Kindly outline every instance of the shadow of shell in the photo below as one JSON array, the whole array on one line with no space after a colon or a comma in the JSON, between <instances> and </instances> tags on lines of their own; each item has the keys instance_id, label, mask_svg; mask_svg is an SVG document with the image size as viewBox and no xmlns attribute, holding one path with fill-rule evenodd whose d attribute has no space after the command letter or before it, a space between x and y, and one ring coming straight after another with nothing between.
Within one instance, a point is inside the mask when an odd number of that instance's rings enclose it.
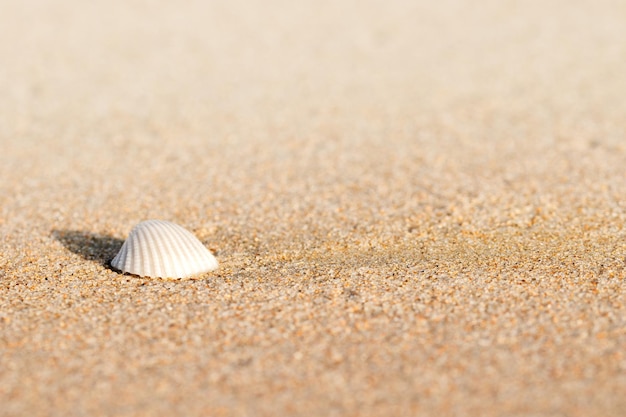
<instances>
[{"instance_id":1,"label":"shadow of shell","mask_svg":"<svg viewBox=\"0 0 626 417\"><path fill-rule=\"evenodd\" d=\"M79 255L87 260L100 263L110 269L109 263L124 244L124 240L105 235L73 230L52 230L52 236L72 252Z\"/></svg>"}]
</instances>

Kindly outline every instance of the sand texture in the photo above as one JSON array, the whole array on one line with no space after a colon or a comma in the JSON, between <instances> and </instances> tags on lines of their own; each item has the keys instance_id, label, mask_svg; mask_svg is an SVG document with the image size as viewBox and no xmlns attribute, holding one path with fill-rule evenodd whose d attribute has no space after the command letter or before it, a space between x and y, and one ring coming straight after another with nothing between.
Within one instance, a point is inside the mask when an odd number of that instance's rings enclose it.
<instances>
[{"instance_id":1,"label":"sand texture","mask_svg":"<svg viewBox=\"0 0 626 417\"><path fill-rule=\"evenodd\" d=\"M576 1L269 0L163 1L7 0L0 5L0 416L605 416L626 416L626 3L620 0ZM122 275L106 267L134 225L145 219L171 220L193 232L217 257L221 268L192 280L171 281Z\"/></svg>"}]
</instances>

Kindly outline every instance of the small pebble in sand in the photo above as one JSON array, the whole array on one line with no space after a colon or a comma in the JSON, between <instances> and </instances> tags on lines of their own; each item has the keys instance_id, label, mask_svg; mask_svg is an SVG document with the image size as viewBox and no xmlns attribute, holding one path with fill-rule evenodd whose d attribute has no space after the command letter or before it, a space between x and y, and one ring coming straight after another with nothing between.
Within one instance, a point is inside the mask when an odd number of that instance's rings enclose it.
<instances>
[{"instance_id":1,"label":"small pebble in sand","mask_svg":"<svg viewBox=\"0 0 626 417\"><path fill-rule=\"evenodd\" d=\"M157 220L149 220L140 223L133 228L129 236L118 253L110 264L113 268L122 272L146 277L169 278L186 278L216 269L218 266L218 262L211 252L189 231L178 225L167 221Z\"/></svg>"}]
</instances>

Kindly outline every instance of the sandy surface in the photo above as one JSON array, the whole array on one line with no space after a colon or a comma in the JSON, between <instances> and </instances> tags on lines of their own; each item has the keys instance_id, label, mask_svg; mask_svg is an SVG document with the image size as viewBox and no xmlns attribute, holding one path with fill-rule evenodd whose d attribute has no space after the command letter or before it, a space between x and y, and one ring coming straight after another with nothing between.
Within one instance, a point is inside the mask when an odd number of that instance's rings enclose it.
<instances>
[{"instance_id":1,"label":"sandy surface","mask_svg":"<svg viewBox=\"0 0 626 417\"><path fill-rule=\"evenodd\" d=\"M11 0L0 3L0 415L5 416L213 416L623 416L626 411L626 297L626 7L622 1L481 1L347 1L61 1ZM166 281L121 275L105 267L136 222L152 218L174 221L194 232L219 258L221 269L189 281Z\"/></svg>"}]
</instances>

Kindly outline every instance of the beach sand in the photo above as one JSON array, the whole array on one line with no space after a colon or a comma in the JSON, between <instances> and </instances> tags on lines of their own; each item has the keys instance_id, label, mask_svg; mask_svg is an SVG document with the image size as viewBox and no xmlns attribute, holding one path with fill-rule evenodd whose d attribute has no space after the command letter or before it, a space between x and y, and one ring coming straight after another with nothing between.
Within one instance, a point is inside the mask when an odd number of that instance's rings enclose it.
<instances>
[{"instance_id":1,"label":"beach sand","mask_svg":"<svg viewBox=\"0 0 626 417\"><path fill-rule=\"evenodd\" d=\"M0 416L8 416L623 416L626 412L626 177L626 8L621 1L424 1L154 1L57 1L8 1L0 6ZM118 274L106 266L135 224L148 218L173 221L193 232L218 258L221 268L191 280L171 281Z\"/></svg>"}]
</instances>

